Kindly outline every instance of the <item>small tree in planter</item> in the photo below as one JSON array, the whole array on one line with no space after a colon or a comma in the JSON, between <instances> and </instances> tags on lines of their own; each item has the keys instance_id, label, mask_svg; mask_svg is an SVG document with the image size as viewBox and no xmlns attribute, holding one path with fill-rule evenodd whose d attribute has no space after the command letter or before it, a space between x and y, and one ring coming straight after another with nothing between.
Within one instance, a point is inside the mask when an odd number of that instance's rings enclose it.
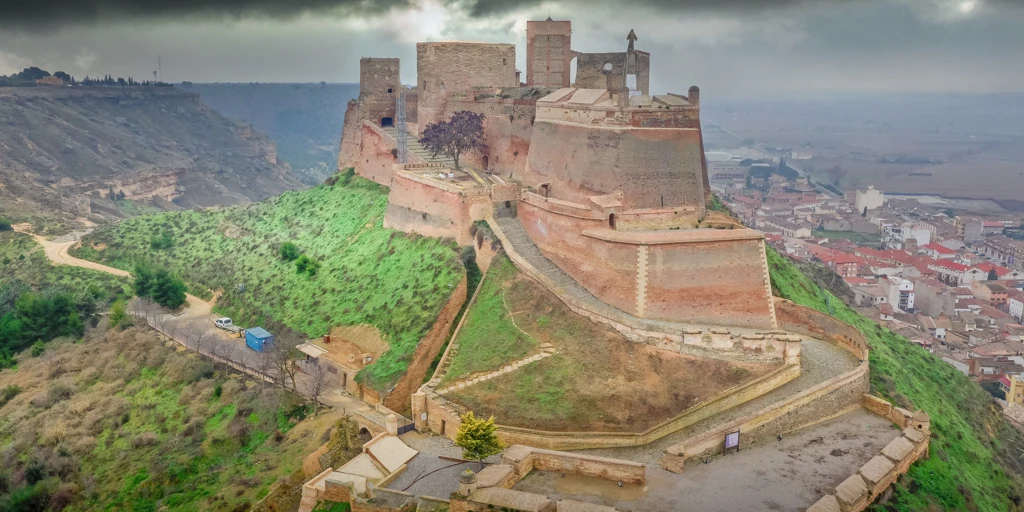
<instances>
[{"instance_id":1,"label":"small tree in planter","mask_svg":"<svg viewBox=\"0 0 1024 512\"><path fill-rule=\"evenodd\" d=\"M496 427L493 416L486 420L477 417L470 411L461 417L461 424L456 435L455 444L463 449L463 458L470 460L477 460L483 466L483 460L490 456L499 454L505 447L496 434Z\"/></svg>"},{"instance_id":2,"label":"small tree in planter","mask_svg":"<svg viewBox=\"0 0 1024 512\"><path fill-rule=\"evenodd\" d=\"M453 159L455 170L460 169L459 159L462 154L475 150L484 150L486 146L483 141L483 125L484 115L467 111L460 111L453 114L450 120L434 123L427 125L420 140L423 147L429 151L432 157L442 154Z\"/></svg>"}]
</instances>

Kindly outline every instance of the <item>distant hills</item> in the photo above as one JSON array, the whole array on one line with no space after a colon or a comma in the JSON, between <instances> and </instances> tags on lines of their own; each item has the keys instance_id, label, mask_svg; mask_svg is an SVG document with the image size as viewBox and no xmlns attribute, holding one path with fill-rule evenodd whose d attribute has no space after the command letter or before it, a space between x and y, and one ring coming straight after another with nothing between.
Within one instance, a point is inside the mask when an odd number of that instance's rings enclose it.
<instances>
[{"instance_id":1,"label":"distant hills","mask_svg":"<svg viewBox=\"0 0 1024 512\"><path fill-rule=\"evenodd\" d=\"M0 159L0 216L15 222L31 222L54 233L90 223L99 223L147 211L225 205L260 200L303 185L278 163L275 142L246 123L227 118L201 102L198 94L173 87L44 87L0 88Z\"/></svg>"},{"instance_id":2,"label":"distant hills","mask_svg":"<svg viewBox=\"0 0 1024 512\"><path fill-rule=\"evenodd\" d=\"M335 171L344 116L348 101L356 98L359 93L359 84L295 83L237 83L195 84L186 82L179 86L185 90L199 93L201 100L226 116L241 120L270 135L277 142L279 159L290 167L293 174L305 184L314 185L321 183Z\"/></svg>"}]
</instances>

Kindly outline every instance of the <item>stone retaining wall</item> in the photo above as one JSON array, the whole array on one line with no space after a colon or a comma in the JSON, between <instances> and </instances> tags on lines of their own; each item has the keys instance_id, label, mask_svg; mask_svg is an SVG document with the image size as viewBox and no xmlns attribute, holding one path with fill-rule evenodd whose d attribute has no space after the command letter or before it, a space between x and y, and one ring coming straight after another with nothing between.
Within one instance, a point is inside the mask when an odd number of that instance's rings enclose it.
<instances>
[{"instance_id":1,"label":"stone retaining wall","mask_svg":"<svg viewBox=\"0 0 1024 512\"><path fill-rule=\"evenodd\" d=\"M428 371L434 359L440 351L451 330L455 318L467 298L467 278L464 274L445 305L439 313L432 327L418 344L406 372L382 401L384 405L393 410L406 410L410 403L411 397L425 379Z\"/></svg>"},{"instance_id":2,"label":"stone retaining wall","mask_svg":"<svg viewBox=\"0 0 1024 512\"><path fill-rule=\"evenodd\" d=\"M638 446L647 444L702 420L714 416L764 394L798 377L800 373L800 365L785 365L753 381L729 389L643 432L557 432L498 425L497 433L505 444L521 444L559 450ZM454 440L465 408L442 397L431 388L424 386L414 397L413 412L418 428L422 427ZM424 410L427 414L427 421L423 422L420 415Z\"/></svg>"},{"instance_id":3,"label":"stone retaining wall","mask_svg":"<svg viewBox=\"0 0 1024 512\"><path fill-rule=\"evenodd\" d=\"M685 463L689 459L721 453L726 433L741 431L741 441L744 445L772 438L843 414L858 406L860 398L869 386L869 365L865 360L856 369L828 380L803 392L746 416L678 443L667 448L661 460L662 466L667 470L679 473L683 472Z\"/></svg>"},{"instance_id":4,"label":"stone retaining wall","mask_svg":"<svg viewBox=\"0 0 1024 512\"><path fill-rule=\"evenodd\" d=\"M517 482L534 470L546 471L569 474L642 485L646 483L646 465L638 462L574 453L544 449L521 445L513 445L506 449L501 457L502 463L511 465Z\"/></svg>"}]
</instances>

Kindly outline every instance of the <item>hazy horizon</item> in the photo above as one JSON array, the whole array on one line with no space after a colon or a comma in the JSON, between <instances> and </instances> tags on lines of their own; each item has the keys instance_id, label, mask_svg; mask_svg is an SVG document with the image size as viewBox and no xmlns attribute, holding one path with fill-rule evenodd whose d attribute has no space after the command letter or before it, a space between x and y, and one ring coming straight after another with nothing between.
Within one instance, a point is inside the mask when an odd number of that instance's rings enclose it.
<instances>
[{"instance_id":1,"label":"hazy horizon","mask_svg":"<svg viewBox=\"0 0 1024 512\"><path fill-rule=\"evenodd\" d=\"M610 2L469 1L438 0L371 2L360 0L303 0L282 5L268 0L183 0L153 4L122 0L12 2L0 6L0 75L32 65L53 71L60 69L77 76L108 74L148 79L160 59L163 79L170 82L358 82L359 57L401 57L403 83L415 83L415 42L460 39L515 43L518 69L525 69L525 21L549 17L573 21L573 49L586 52L623 51L630 28L638 34L637 48L652 53L652 92L681 92L694 83L715 98L791 98L880 93L991 93L1024 91L1024 66L1018 66L1024 47L1024 5L1006 0L836 0L813 2L799 0L691 2L681 6L666 0L646 0L623 7Z\"/></svg>"}]
</instances>

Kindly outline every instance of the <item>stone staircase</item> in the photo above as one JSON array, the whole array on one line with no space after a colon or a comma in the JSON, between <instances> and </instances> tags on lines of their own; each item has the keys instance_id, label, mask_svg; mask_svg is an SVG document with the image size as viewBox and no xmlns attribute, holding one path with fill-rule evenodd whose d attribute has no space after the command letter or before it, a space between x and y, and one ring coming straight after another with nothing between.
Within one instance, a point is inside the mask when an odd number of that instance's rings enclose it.
<instances>
[{"instance_id":1,"label":"stone staircase","mask_svg":"<svg viewBox=\"0 0 1024 512\"><path fill-rule=\"evenodd\" d=\"M554 354L555 350L554 346L549 343L541 343L539 352L527 357L508 364L499 369L489 373L473 376L467 379L460 380L441 388L435 389L437 393L443 395L453 391L461 390L469 386L489 380L514 371L528 364L542 360Z\"/></svg>"},{"instance_id":2,"label":"stone staircase","mask_svg":"<svg viewBox=\"0 0 1024 512\"><path fill-rule=\"evenodd\" d=\"M414 155L420 159L428 163L437 163L449 165L454 165L453 159L443 155L432 156L428 150L424 148L417 138L413 136L407 136L407 147L409 155ZM397 142L398 138L398 132L395 126L380 128L388 135Z\"/></svg>"}]
</instances>

